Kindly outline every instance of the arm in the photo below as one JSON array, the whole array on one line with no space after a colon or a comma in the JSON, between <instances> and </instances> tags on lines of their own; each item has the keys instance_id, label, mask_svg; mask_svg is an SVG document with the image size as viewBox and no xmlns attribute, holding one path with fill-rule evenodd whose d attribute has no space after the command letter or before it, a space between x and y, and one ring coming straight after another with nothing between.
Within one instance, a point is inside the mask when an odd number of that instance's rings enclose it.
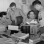
<instances>
[{"instance_id":1,"label":"arm","mask_svg":"<svg viewBox=\"0 0 44 44\"><path fill-rule=\"evenodd\" d=\"M11 11L9 11L11 10L7 11L7 16L6 14L5 21L6 21L8 25L12 23L11 19L10 15L11 17Z\"/></svg>"},{"instance_id":2,"label":"arm","mask_svg":"<svg viewBox=\"0 0 44 44\"><path fill-rule=\"evenodd\" d=\"M23 23L25 21L27 17L26 16L22 10L20 8L20 14L23 18Z\"/></svg>"},{"instance_id":3,"label":"arm","mask_svg":"<svg viewBox=\"0 0 44 44\"><path fill-rule=\"evenodd\" d=\"M10 25L12 23L11 20L6 18L6 16L4 17L2 17L2 24L5 25Z\"/></svg>"},{"instance_id":4,"label":"arm","mask_svg":"<svg viewBox=\"0 0 44 44\"><path fill-rule=\"evenodd\" d=\"M39 11L38 17L38 21L42 20L42 15L41 17L42 13L40 12Z\"/></svg>"}]
</instances>

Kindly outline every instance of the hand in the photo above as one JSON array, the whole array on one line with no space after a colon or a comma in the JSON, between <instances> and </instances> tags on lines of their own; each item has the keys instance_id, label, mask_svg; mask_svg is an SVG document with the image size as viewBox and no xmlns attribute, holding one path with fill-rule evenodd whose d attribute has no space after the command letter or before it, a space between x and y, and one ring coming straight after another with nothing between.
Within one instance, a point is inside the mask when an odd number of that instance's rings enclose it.
<instances>
[{"instance_id":1,"label":"hand","mask_svg":"<svg viewBox=\"0 0 44 44\"><path fill-rule=\"evenodd\" d=\"M20 27L23 26L23 22L22 24L21 22Z\"/></svg>"}]
</instances>

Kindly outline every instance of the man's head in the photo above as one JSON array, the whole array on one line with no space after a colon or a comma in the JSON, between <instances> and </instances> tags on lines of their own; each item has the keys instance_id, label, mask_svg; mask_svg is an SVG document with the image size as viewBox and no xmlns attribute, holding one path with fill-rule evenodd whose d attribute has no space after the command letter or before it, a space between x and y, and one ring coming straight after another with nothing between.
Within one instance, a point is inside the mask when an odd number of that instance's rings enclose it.
<instances>
[{"instance_id":1,"label":"man's head","mask_svg":"<svg viewBox=\"0 0 44 44\"><path fill-rule=\"evenodd\" d=\"M32 4L36 10L40 11L43 7L40 1L34 1Z\"/></svg>"},{"instance_id":2,"label":"man's head","mask_svg":"<svg viewBox=\"0 0 44 44\"><path fill-rule=\"evenodd\" d=\"M12 2L9 7L14 8L16 7L16 4L13 2Z\"/></svg>"},{"instance_id":3,"label":"man's head","mask_svg":"<svg viewBox=\"0 0 44 44\"><path fill-rule=\"evenodd\" d=\"M34 19L35 19L36 16L34 11L32 10L28 12L27 17L27 18Z\"/></svg>"}]
</instances>

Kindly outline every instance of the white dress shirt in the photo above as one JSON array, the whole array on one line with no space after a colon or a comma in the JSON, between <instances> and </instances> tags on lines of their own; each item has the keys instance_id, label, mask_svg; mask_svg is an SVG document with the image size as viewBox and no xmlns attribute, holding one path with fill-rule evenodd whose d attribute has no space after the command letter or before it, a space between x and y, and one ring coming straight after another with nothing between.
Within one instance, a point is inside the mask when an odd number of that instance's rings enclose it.
<instances>
[{"instance_id":1,"label":"white dress shirt","mask_svg":"<svg viewBox=\"0 0 44 44\"><path fill-rule=\"evenodd\" d=\"M39 22L41 27L43 27L44 25L44 10L41 10L38 15L39 20L40 18Z\"/></svg>"}]
</instances>

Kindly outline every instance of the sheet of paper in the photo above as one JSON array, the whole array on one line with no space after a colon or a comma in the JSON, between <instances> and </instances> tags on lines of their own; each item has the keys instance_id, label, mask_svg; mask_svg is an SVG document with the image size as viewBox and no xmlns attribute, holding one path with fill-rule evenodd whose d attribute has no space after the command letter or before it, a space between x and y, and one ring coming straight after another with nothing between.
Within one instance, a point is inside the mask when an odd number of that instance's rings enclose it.
<instances>
[{"instance_id":1,"label":"sheet of paper","mask_svg":"<svg viewBox=\"0 0 44 44\"><path fill-rule=\"evenodd\" d=\"M10 30L14 30L18 31L18 29L19 31L18 26L8 25L8 29Z\"/></svg>"},{"instance_id":2,"label":"sheet of paper","mask_svg":"<svg viewBox=\"0 0 44 44\"><path fill-rule=\"evenodd\" d=\"M27 44L29 43L20 42L17 44Z\"/></svg>"},{"instance_id":3,"label":"sheet of paper","mask_svg":"<svg viewBox=\"0 0 44 44\"><path fill-rule=\"evenodd\" d=\"M35 23L36 24L38 22L33 20L29 23Z\"/></svg>"},{"instance_id":4,"label":"sheet of paper","mask_svg":"<svg viewBox=\"0 0 44 44\"><path fill-rule=\"evenodd\" d=\"M33 20L30 22L26 21L28 22L25 23L30 24L32 23L37 24L37 21Z\"/></svg>"},{"instance_id":5,"label":"sheet of paper","mask_svg":"<svg viewBox=\"0 0 44 44\"><path fill-rule=\"evenodd\" d=\"M25 23L29 24L31 23L27 22Z\"/></svg>"}]
</instances>

